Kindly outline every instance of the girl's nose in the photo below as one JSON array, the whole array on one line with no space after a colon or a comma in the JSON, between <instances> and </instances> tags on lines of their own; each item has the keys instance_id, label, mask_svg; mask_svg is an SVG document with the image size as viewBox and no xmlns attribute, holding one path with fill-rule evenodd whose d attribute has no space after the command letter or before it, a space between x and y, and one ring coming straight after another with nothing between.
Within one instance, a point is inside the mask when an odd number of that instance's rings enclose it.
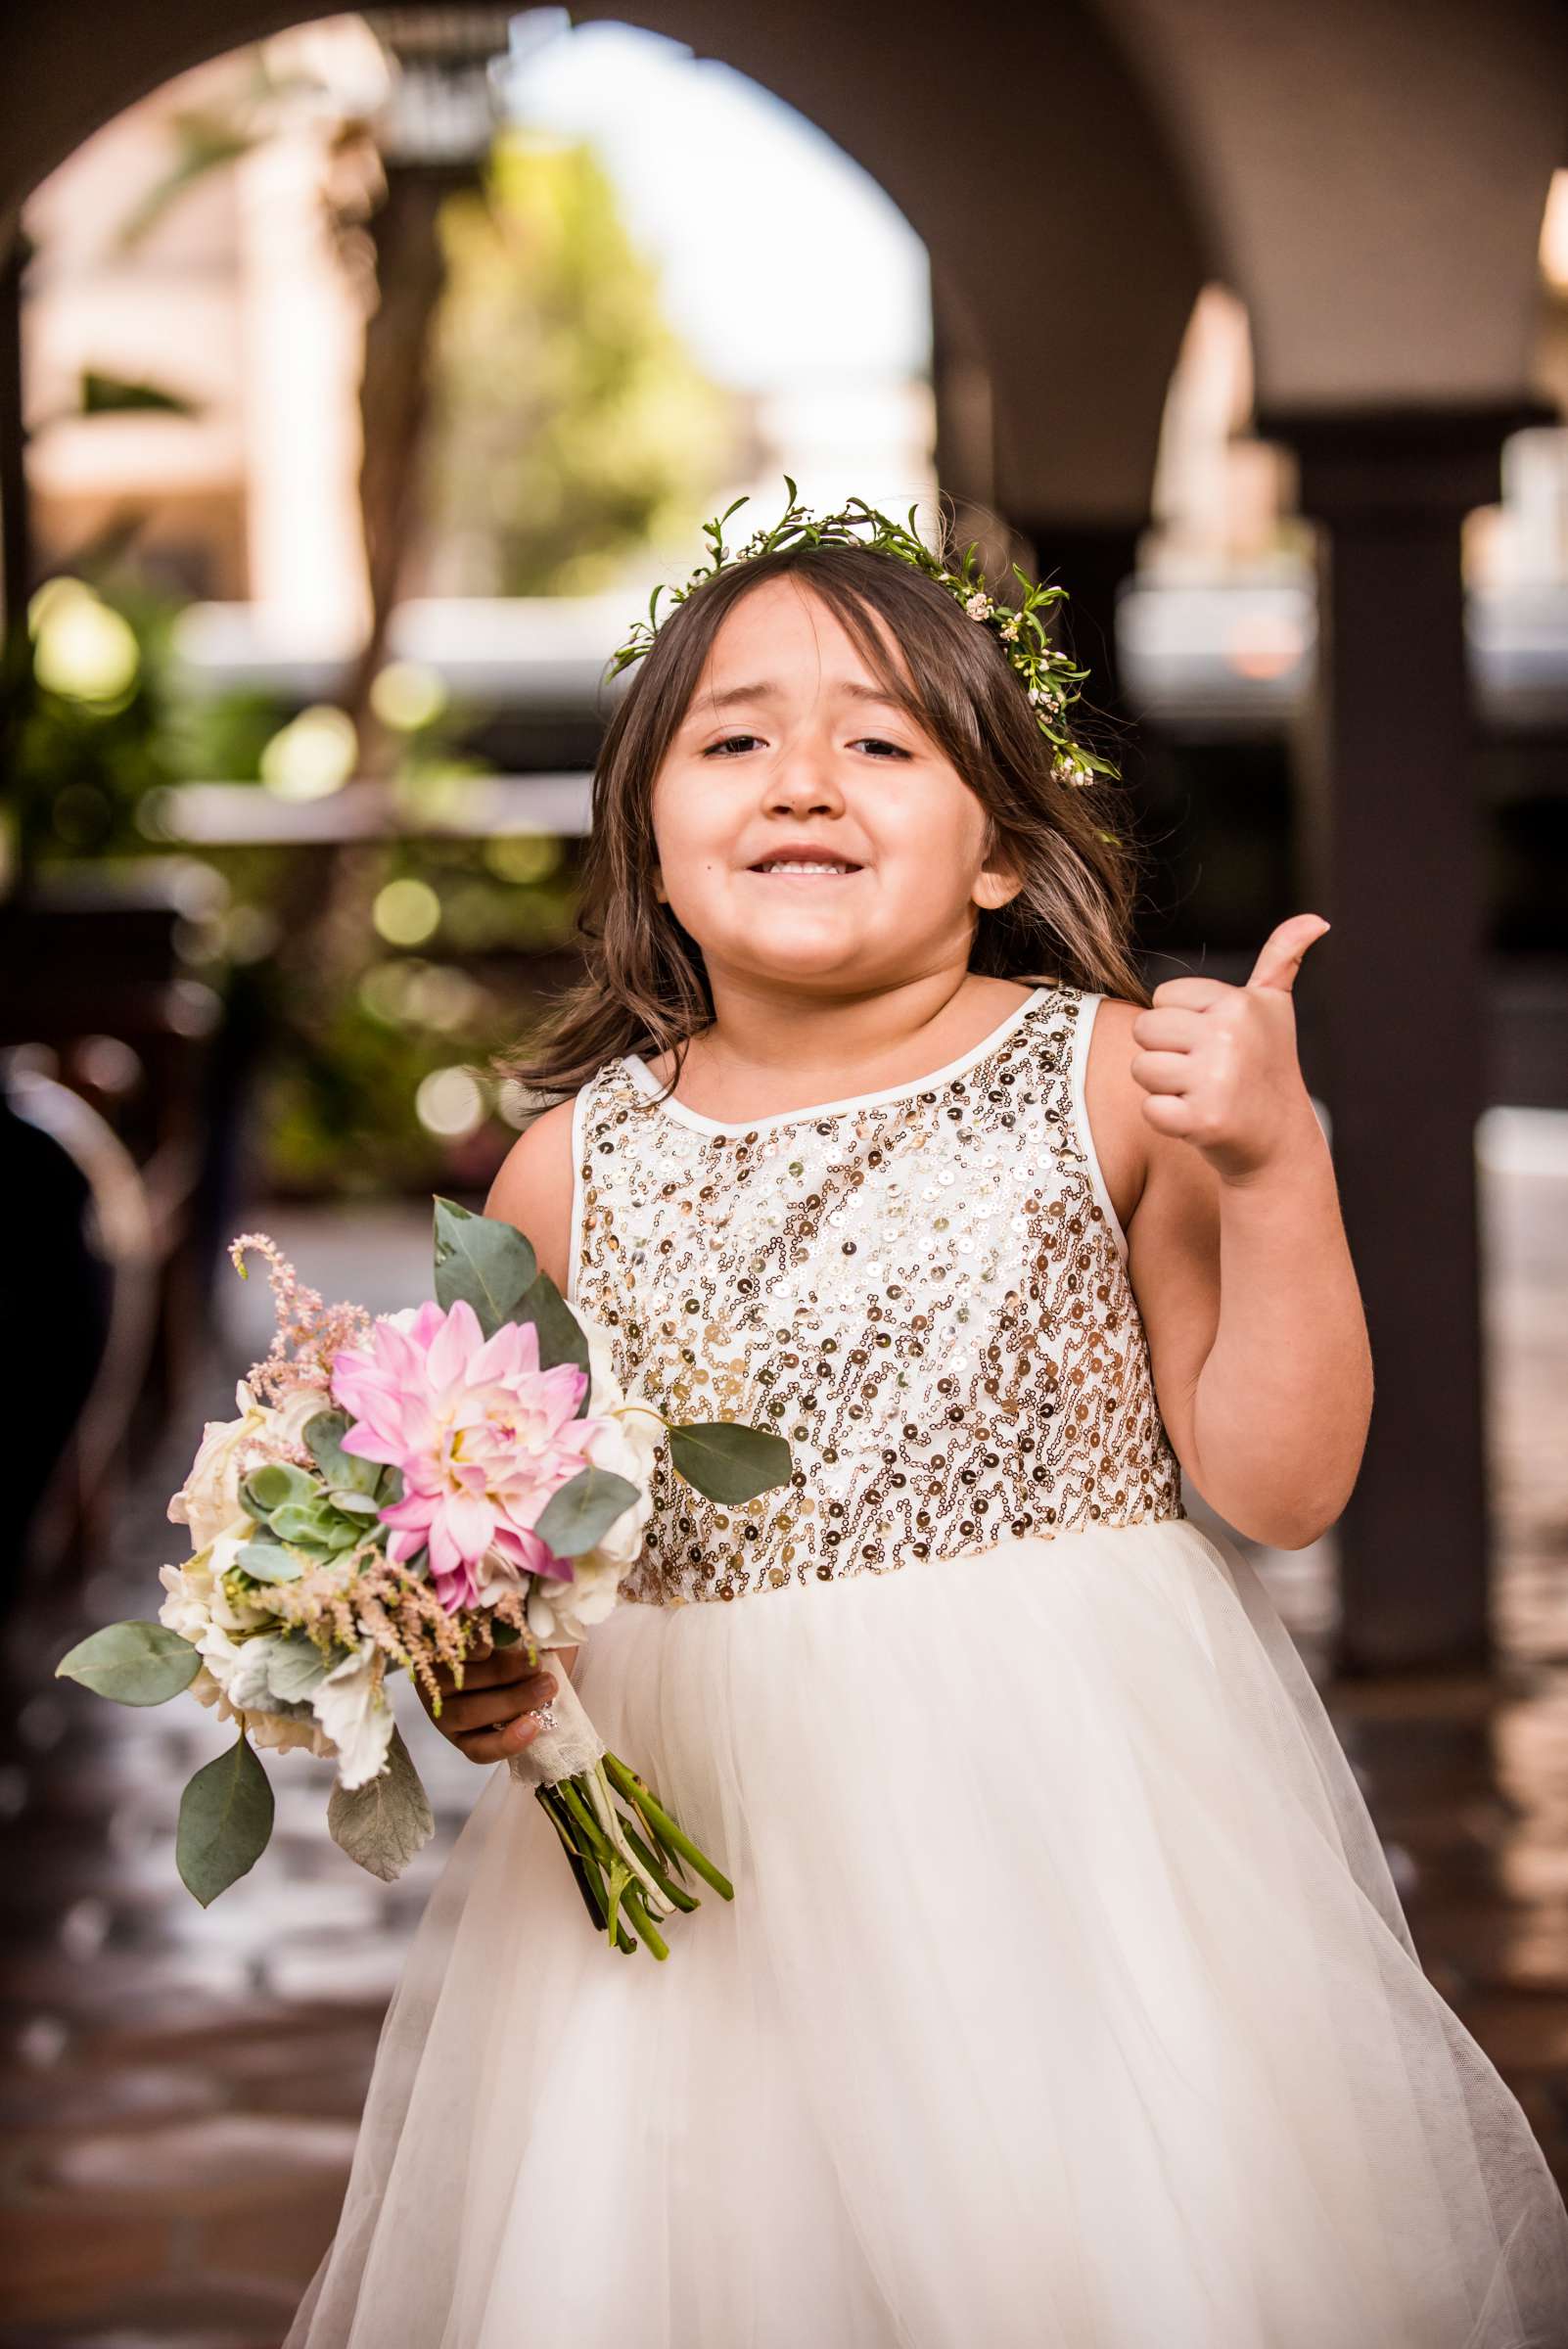
<instances>
[{"instance_id":1,"label":"girl's nose","mask_svg":"<svg viewBox=\"0 0 1568 2349\"><path fill-rule=\"evenodd\" d=\"M813 751L802 750L779 763L769 776L765 803L770 808L799 815L819 812L842 813L845 798L826 759Z\"/></svg>"}]
</instances>

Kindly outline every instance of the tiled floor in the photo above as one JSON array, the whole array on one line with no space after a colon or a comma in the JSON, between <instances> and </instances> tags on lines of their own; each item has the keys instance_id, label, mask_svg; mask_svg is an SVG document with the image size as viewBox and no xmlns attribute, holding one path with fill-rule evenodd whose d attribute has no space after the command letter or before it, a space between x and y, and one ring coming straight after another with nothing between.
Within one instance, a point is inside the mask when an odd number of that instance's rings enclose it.
<instances>
[{"instance_id":1,"label":"tiled floor","mask_svg":"<svg viewBox=\"0 0 1568 2349\"><path fill-rule=\"evenodd\" d=\"M170 1845L180 1786L226 1739L193 1705L127 1713L52 1680L53 1662L86 1623L155 1607L156 1566L177 1543L161 1505L187 1465L198 1412L130 1496L121 1543L74 1612L33 1610L10 1639L0 1778L9 1862L0 1875L7 1951L0 1964L0 2349L274 2349L333 2226L381 2015L407 1934L481 1778L414 1723L441 1831L401 1884L388 1890L354 1871L324 1836L325 1767L292 1757L271 1769L279 1808L274 1844L254 1872L204 1914L177 1885ZM1325 1691L1389 1850L1424 1964L1518 2093L1563 2184L1568 2185L1568 1146L1561 1122L1514 1121L1485 1134L1493 1452L1507 1571L1498 1612L1509 1656L1494 1680L1358 1684ZM430 1225L421 1211L278 1218L268 1224L328 1292L390 1308L426 1292ZM265 1346L272 1323L258 1265L247 1285L221 1275L227 1317L206 1413L230 1415L233 1378ZM1311 1662L1332 1616L1332 1558L1307 1552L1261 1563Z\"/></svg>"}]
</instances>

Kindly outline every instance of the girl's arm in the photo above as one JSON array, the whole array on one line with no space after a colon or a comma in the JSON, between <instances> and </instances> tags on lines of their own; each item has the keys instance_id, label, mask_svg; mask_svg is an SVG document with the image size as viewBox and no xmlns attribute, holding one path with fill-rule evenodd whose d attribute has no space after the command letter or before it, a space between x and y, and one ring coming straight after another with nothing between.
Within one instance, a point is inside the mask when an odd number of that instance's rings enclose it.
<instances>
[{"instance_id":1,"label":"girl's arm","mask_svg":"<svg viewBox=\"0 0 1568 2349\"><path fill-rule=\"evenodd\" d=\"M1328 925L1302 914L1275 929L1244 988L1185 977L1157 988L1152 1010L1111 1003L1105 1058L1092 1040L1087 1080L1096 1130L1107 1131L1109 1158L1137 1200L1128 1224L1130 1274L1145 1327L1161 1413L1180 1463L1209 1503L1241 1534L1275 1547L1300 1548L1320 1536L1340 1515L1360 1470L1370 1416L1373 1375L1365 1320L1342 1221L1331 1156L1298 1068L1291 988L1304 953Z\"/></svg>"},{"instance_id":2,"label":"girl's arm","mask_svg":"<svg viewBox=\"0 0 1568 2349\"><path fill-rule=\"evenodd\" d=\"M517 1648L494 1649L471 1662L465 1671L463 1691L455 1692L449 1672L438 1673L444 1700L437 1726L469 1760L490 1764L523 1750L539 1732L535 1709L547 1700L556 1673L570 1677L578 1651L574 1647L547 1651L536 1673L530 1673ZM571 1101L546 1110L519 1138L496 1174L484 1213L517 1226L532 1243L540 1267L564 1292L568 1284L573 1181Z\"/></svg>"}]
</instances>

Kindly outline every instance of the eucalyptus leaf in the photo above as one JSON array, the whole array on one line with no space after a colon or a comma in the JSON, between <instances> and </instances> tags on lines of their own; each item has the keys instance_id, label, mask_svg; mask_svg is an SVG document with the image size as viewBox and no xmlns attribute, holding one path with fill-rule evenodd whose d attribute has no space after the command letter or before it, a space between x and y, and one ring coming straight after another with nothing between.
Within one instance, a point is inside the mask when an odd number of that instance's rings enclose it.
<instances>
[{"instance_id":1,"label":"eucalyptus leaf","mask_svg":"<svg viewBox=\"0 0 1568 2349\"><path fill-rule=\"evenodd\" d=\"M532 1530L558 1557L573 1557L592 1549L612 1526L638 1497L638 1488L625 1478L590 1465L556 1492L534 1522Z\"/></svg>"},{"instance_id":2,"label":"eucalyptus leaf","mask_svg":"<svg viewBox=\"0 0 1568 2349\"><path fill-rule=\"evenodd\" d=\"M248 1474L241 1486L241 1496L261 1519L270 1519L282 1506L305 1504L319 1490L317 1480L306 1470L285 1462L265 1462Z\"/></svg>"},{"instance_id":3,"label":"eucalyptus leaf","mask_svg":"<svg viewBox=\"0 0 1568 2349\"><path fill-rule=\"evenodd\" d=\"M182 1795L176 1837L176 1861L181 1879L204 1908L248 1871L265 1848L272 1829L274 1805L271 1787L261 1764L242 1732L232 1748L195 1773Z\"/></svg>"},{"instance_id":4,"label":"eucalyptus leaf","mask_svg":"<svg viewBox=\"0 0 1568 2349\"><path fill-rule=\"evenodd\" d=\"M330 1835L357 1864L384 1882L393 1882L434 1832L435 1822L429 1799L400 1732L393 1727L384 1772L353 1792L335 1786L327 1807Z\"/></svg>"},{"instance_id":5,"label":"eucalyptus leaf","mask_svg":"<svg viewBox=\"0 0 1568 2349\"><path fill-rule=\"evenodd\" d=\"M73 1647L56 1667L56 1677L70 1678L97 1693L122 1704L146 1706L163 1703L189 1686L201 1669L202 1659L194 1644L159 1622L129 1620L104 1628Z\"/></svg>"},{"instance_id":6,"label":"eucalyptus leaf","mask_svg":"<svg viewBox=\"0 0 1568 2349\"><path fill-rule=\"evenodd\" d=\"M304 1569L298 1557L280 1543L258 1540L245 1544L237 1554L236 1565L254 1581L276 1585L300 1579Z\"/></svg>"},{"instance_id":7,"label":"eucalyptus leaf","mask_svg":"<svg viewBox=\"0 0 1568 2349\"><path fill-rule=\"evenodd\" d=\"M736 1505L788 1482L792 1463L788 1443L776 1434L739 1423L716 1421L669 1427L670 1461L679 1474L710 1499Z\"/></svg>"},{"instance_id":8,"label":"eucalyptus leaf","mask_svg":"<svg viewBox=\"0 0 1568 2349\"><path fill-rule=\"evenodd\" d=\"M511 1315L519 1323L532 1323L537 1333L540 1370L571 1362L587 1372L590 1363L587 1338L559 1289L547 1273L539 1272ZM589 1390L585 1385L576 1415L582 1416L587 1408Z\"/></svg>"},{"instance_id":9,"label":"eucalyptus leaf","mask_svg":"<svg viewBox=\"0 0 1568 2349\"><path fill-rule=\"evenodd\" d=\"M304 1425L303 1439L327 1483L336 1493L349 1491L366 1495L373 1495L380 1476L382 1463L343 1451L342 1440L353 1423L347 1413L337 1406L317 1413Z\"/></svg>"},{"instance_id":10,"label":"eucalyptus leaf","mask_svg":"<svg viewBox=\"0 0 1568 2349\"><path fill-rule=\"evenodd\" d=\"M434 1255L436 1301L447 1312L460 1297L472 1307L486 1338L514 1315L517 1306L537 1277L537 1262L531 1245L516 1227L497 1219L475 1215L441 1195L435 1195Z\"/></svg>"}]
</instances>

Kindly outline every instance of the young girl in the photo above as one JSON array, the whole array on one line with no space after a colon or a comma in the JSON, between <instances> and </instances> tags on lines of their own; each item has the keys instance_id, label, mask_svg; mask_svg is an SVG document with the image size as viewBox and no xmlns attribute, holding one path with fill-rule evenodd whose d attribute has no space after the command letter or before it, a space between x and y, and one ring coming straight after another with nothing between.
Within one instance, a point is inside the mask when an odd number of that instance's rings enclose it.
<instances>
[{"instance_id":1,"label":"young girl","mask_svg":"<svg viewBox=\"0 0 1568 2349\"><path fill-rule=\"evenodd\" d=\"M289 2338L298 2349L1543 2349L1568 2342L1568 2218L1519 2104L1422 1971L1365 1807L1319 1700L1245 1556L1185 1514L1183 1474L1243 1536L1293 1548L1333 1523L1357 1477L1372 1396L1367 1341L1326 1147L1296 1062L1291 985L1321 919L1283 922L1242 987L1183 977L1147 993L1129 955L1129 855L1021 674L1003 607L980 612L942 574L866 543L794 541L717 569L666 617L606 735L586 881L587 979L522 1075L563 1094L511 1152L488 1202L611 1336L622 1382L674 1415L774 1425L795 1454L788 1488L726 1509L661 1472L643 1552L616 1612L576 1657L574 1679L602 1735L645 1771L737 1891L681 1921L669 1962L623 1961L591 1931L546 1817L505 1769L494 1773L432 1901L387 2024L340 2233ZM442 1707L440 1729L481 1765L522 1752L571 1652L532 1676L499 1650Z\"/></svg>"}]
</instances>

